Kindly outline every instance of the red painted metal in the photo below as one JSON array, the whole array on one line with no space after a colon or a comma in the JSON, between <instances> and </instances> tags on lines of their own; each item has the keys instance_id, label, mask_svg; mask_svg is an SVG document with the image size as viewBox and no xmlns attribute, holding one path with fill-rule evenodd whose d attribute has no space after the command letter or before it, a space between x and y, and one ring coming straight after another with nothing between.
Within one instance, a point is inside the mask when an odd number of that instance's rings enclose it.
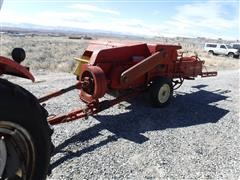
<instances>
[{"instance_id":1,"label":"red painted metal","mask_svg":"<svg viewBox=\"0 0 240 180\"><path fill-rule=\"evenodd\" d=\"M54 125L61 123L68 122L76 120L80 118L86 118L90 115L97 113L97 108L98 102L91 102L86 105L86 108L81 109L73 111L67 114L58 116L50 116L48 119L49 124Z\"/></svg>"},{"instance_id":2,"label":"red painted metal","mask_svg":"<svg viewBox=\"0 0 240 180\"><path fill-rule=\"evenodd\" d=\"M38 99L39 101L39 103L41 103L53 98L61 95L68 92L73 90L76 89L81 89L84 83L83 82L79 82L76 84L63 89L57 91L42 97Z\"/></svg>"},{"instance_id":3,"label":"red painted metal","mask_svg":"<svg viewBox=\"0 0 240 180\"><path fill-rule=\"evenodd\" d=\"M96 66L86 65L82 65L82 73L80 77L80 80L83 82L87 82L86 85L87 86L82 86L82 88L80 92L80 98L85 102L91 103L94 99L95 100L104 96L107 90L107 84L104 72L103 71L100 67Z\"/></svg>"},{"instance_id":4,"label":"red painted metal","mask_svg":"<svg viewBox=\"0 0 240 180\"><path fill-rule=\"evenodd\" d=\"M34 82L35 80L33 76L26 67L22 66L16 62L8 58L1 56L0 57L0 75L3 74L5 74L17 76L24 78L26 78L32 80Z\"/></svg>"},{"instance_id":5,"label":"red painted metal","mask_svg":"<svg viewBox=\"0 0 240 180\"><path fill-rule=\"evenodd\" d=\"M217 74L217 72L203 72L199 75L202 77L210 77L218 75Z\"/></svg>"},{"instance_id":6,"label":"red painted metal","mask_svg":"<svg viewBox=\"0 0 240 180\"><path fill-rule=\"evenodd\" d=\"M48 118L48 120L49 124L54 125L58 124L72 121L76 120L80 118L88 118L88 116L96 114L117 104L130 98L132 98L138 95L147 89L145 88L138 88L131 92L129 92L126 94L120 96L112 100L105 100L101 102L97 101L92 101L91 103L87 103L85 108L73 111L68 114L57 116L53 116Z\"/></svg>"},{"instance_id":7,"label":"red painted metal","mask_svg":"<svg viewBox=\"0 0 240 180\"><path fill-rule=\"evenodd\" d=\"M206 77L211 76L216 76L218 72L202 72L204 62L195 56L189 57L183 57L178 54L177 50L181 49L181 46L156 44L136 43L130 43L100 42L94 42L89 45L83 54L83 56L90 60L88 64L82 64L80 69L79 80L77 84L51 94L39 99L40 103L50 98L58 96L71 90L76 88L80 89L80 99L86 103L86 108L77 110L61 116L51 117L48 120L52 125L75 120L84 117L95 114L116 104L135 96L144 91L148 88L150 83L158 76L163 76L172 79L175 88L179 87L183 83L184 79L193 79L198 76ZM113 91L117 91L119 95L116 99L100 101L98 99ZM129 90L133 90L130 94Z\"/></svg>"},{"instance_id":8,"label":"red painted metal","mask_svg":"<svg viewBox=\"0 0 240 180\"><path fill-rule=\"evenodd\" d=\"M150 71L158 65L168 61L169 59L169 55L167 52L163 51L164 52L156 52L152 55L143 60L142 60L122 73L121 76L121 83L126 84L132 83L133 82L138 78L142 76Z\"/></svg>"},{"instance_id":9,"label":"red painted metal","mask_svg":"<svg viewBox=\"0 0 240 180\"><path fill-rule=\"evenodd\" d=\"M163 76L168 77L172 79L181 77L187 79L194 78L202 74L202 69L204 61L202 61L195 57L180 57L177 52L177 50L181 49L181 46L172 45L168 45L139 43L130 43L128 42L124 44L123 42L118 43L112 42L94 42L88 46L86 50L83 55L88 57L90 60L88 66L96 66L102 69L103 73L104 72L107 83L107 90L110 91L114 90L118 91L141 86L145 86L151 81L158 76ZM152 58L153 54L157 53L164 52L167 54L165 58L163 55L158 57Z\"/></svg>"},{"instance_id":10,"label":"red painted metal","mask_svg":"<svg viewBox=\"0 0 240 180\"><path fill-rule=\"evenodd\" d=\"M79 80L76 84L47 95L39 99L40 103L61 95L75 89L80 89L80 99L86 103L86 107L60 116L52 116L48 118L48 122L53 125L78 119L83 117L87 118L89 115L93 115L118 103L133 97L147 90L156 77L167 77L171 79L174 85L174 88L179 88L185 79L193 80L195 77L199 76L203 77L216 76L218 72L203 72L203 66L204 62L195 56L189 57L184 57L178 54L177 50L181 49L181 46L169 45L138 43L140 42L122 42L118 43L114 42L94 42L87 47L82 57L84 63L89 62L86 64L81 64L77 75ZM30 79L34 82L34 78L30 72L24 67L10 59L0 56L0 74L10 74ZM111 93L112 92L117 92L118 96L112 100L99 100L107 93Z\"/></svg>"}]
</instances>

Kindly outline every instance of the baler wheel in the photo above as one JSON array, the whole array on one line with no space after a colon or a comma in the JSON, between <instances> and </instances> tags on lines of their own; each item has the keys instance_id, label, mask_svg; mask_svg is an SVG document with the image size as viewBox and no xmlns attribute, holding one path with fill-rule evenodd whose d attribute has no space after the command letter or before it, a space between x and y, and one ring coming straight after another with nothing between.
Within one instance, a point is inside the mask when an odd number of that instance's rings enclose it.
<instances>
[{"instance_id":1,"label":"baler wheel","mask_svg":"<svg viewBox=\"0 0 240 180\"><path fill-rule=\"evenodd\" d=\"M163 77L159 77L154 81L150 87L150 99L153 106L158 107L163 107L169 104L170 101L172 97L173 93L173 87L171 79Z\"/></svg>"},{"instance_id":2,"label":"baler wheel","mask_svg":"<svg viewBox=\"0 0 240 180\"><path fill-rule=\"evenodd\" d=\"M31 93L19 86L0 78L0 152L0 179L41 180L45 180L47 175L51 154L53 150L53 145L51 142L51 136L53 132L49 126L46 119L48 115L47 111L38 103L38 101Z\"/></svg>"}]
</instances>

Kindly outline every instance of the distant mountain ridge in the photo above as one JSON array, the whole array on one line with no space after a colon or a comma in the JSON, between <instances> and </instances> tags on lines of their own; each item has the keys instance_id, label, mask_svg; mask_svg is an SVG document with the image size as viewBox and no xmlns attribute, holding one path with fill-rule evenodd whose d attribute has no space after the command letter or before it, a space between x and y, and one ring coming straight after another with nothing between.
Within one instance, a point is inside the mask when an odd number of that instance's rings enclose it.
<instances>
[{"instance_id":1,"label":"distant mountain ridge","mask_svg":"<svg viewBox=\"0 0 240 180\"><path fill-rule=\"evenodd\" d=\"M6 32L6 31L10 31L33 32L52 33L56 33L73 34L85 33L90 34L102 34L116 36L121 36L126 35L130 36L143 37L132 33L125 33L112 31L100 30L98 29L72 28L62 26L58 26L54 27L48 26L37 25L25 23L19 24L4 23L2 24L1 25L1 31Z\"/></svg>"}]
</instances>

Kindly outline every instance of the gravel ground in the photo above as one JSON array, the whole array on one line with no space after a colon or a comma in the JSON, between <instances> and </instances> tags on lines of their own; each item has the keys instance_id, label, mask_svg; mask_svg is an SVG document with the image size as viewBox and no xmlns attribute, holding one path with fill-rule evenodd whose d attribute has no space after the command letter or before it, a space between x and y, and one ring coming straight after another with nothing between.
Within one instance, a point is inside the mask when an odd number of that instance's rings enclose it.
<instances>
[{"instance_id":1,"label":"gravel ground","mask_svg":"<svg viewBox=\"0 0 240 180\"><path fill-rule=\"evenodd\" d=\"M185 81L182 87L174 92L174 97L171 103L168 107L161 109L152 108L147 101L147 93L128 102L124 102L102 112L97 115L86 120L81 120L54 126L55 131L52 140L56 147L56 152L51 161L52 173L48 178L49 180L70 179L240 179L240 153L239 104L240 106L239 97L239 70L231 70L229 71L220 71L218 77L206 78L199 78L194 81ZM56 89L62 88L74 83L76 78L73 75L64 73L49 74L39 73L36 76L38 82L33 84L27 80L12 78L11 79L25 87L39 97ZM85 106L78 100L78 91L73 91L60 97L47 102L46 107L50 113L63 113L75 108Z\"/></svg>"}]
</instances>

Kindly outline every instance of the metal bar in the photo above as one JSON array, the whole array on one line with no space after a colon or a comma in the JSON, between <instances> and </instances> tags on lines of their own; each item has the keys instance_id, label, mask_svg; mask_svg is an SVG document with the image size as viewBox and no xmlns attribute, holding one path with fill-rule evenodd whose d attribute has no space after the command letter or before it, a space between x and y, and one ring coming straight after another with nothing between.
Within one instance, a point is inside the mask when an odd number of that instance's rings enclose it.
<instances>
[{"instance_id":1,"label":"metal bar","mask_svg":"<svg viewBox=\"0 0 240 180\"><path fill-rule=\"evenodd\" d=\"M95 101L92 102L88 104L86 108L77 110L69 113L70 114L67 114L55 117L49 117L48 120L49 124L54 125L67 122L73 121L83 117L87 118L88 116L93 115L111 107L123 101L136 96L140 93L146 90L146 87L135 90L133 91L135 92L125 95L119 96L119 97L112 100L105 100L101 102Z\"/></svg>"},{"instance_id":2,"label":"metal bar","mask_svg":"<svg viewBox=\"0 0 240 180\"><path fill-rule=\"evenodd\" d=\"M82 85L82 84L83 83L79 82L76 84L68 87L52 93L38 99L39 103L41 103L50 99L61 95L75 89L80 89Z\"/></svg>"},{"instance_id":3,"label":"metal bar","mask_svg":"<svg viewBox=\"0 0 240 180\"><path fill-rule=\"evenodd\" d=\"M217 76L217 72L215 71L211 72L203 72L199 75L202 77L208 77Z\"/></svg>"},{"instance_id":4,"label":"metal bar","mask_svg":"<svg viewBox=\"0 0 240 180\"><path fill-rule=\"evenodd\" d=\"M143 60L138 63L125 71L121 74L121 83L126 84L133 82L135 80L139 77L145 74L151 70L158 65L163 63L163 62L168 60L169 58L169 54L165 51L160 51L162 52L157 52Z\"/></svg>"},{"instance_id":5,"label":"metal bar","mask_svg":"<svg viewBox=\"0 0 240 180\"><path fill-rule=\"evenodd\" d=\"M89 107L87 107L83 109L78 110L71 112L68 114L55 117L49 118L48 119L49 124L54 125L66 122L77 120L77 119L85 117L86 118L90 115L95 114L96 112L96 111L95 107L87 106Z\"/></svg>"}]
</instances>

